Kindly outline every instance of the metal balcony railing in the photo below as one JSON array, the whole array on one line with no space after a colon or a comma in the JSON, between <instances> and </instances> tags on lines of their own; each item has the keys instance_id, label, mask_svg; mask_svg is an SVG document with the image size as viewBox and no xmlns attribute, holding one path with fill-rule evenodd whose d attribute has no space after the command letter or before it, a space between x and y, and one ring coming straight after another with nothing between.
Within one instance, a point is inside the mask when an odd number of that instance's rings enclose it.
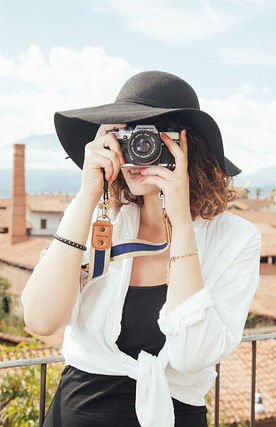
<instances>
[{"instance_id":1,"label":"metal balcony railing","mask_svg":"<svg viewBox=\"0 0 276 427\"><path fill-rule=\"evenodd\" d=\"M48 363L64 362L64 356L50 356L52 357L33 358L11 361L0 362L0 369L23 366L41 365L40 376L40 394L39 417L39 427L42 427L45 416L45 406L46 384L46 372ZM269 339L276 339L276 333L268 333L252 336L244 336L241 342L252 342L252 354L251 377L251 404L250 427L255 427L255 396L256 374L257 341ZM216 379L215 388L215 427L219 427L219 402L220 380L220 363L216 365L216 370L218 374Z\"/></svg>"},{"instance_id":2,"label":"metal balcony railing","mask_svg":"<svg viewBox=\"0 0 276 427\"><path fill-rule=\"evenodd\" d=\"M257 341L269 339L276 339L276 333L266 333L268 334L263 334L248 336L244 336L241 342L252 342L252 352L251 375L251 400L250 427L255 427L255 397L256 375L256 367L257 345ZM216 370L218 374L216 379L215 390L215 427L219 427L219 400L220 378L220 364L216 364ZM275 363L276 365L276 360Z\"/></svg>"}]
</instances>

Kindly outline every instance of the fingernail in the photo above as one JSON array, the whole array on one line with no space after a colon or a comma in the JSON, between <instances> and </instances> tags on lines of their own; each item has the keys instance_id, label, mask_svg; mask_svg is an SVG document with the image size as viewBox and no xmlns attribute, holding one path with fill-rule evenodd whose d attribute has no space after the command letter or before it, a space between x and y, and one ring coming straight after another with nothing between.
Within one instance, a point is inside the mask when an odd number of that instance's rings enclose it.
<instances>
[{"instance_id":1,"label":"fingernail","mask_svg":"<svg viewBox=\"0 0 276 427\"><path fill-rule=\"evenodd\" d=\"M121 158L121 164L125 164L125 162L124 158Z\"/></svg>"},{"instance_id":2,"label":"fingernail","mask_svg":"<svg viewBox=\"0 0 276 427\"><path fill-rule=\"evenodd\" d=\"M186 129L182 130L182 133L185 138L186 136L186 130L184 130Z\"/></svg>"},{"instance_id":3,"label":"fingernail","mask_svg":"<svg viewBox=\"0 0 276 427\"><path fill-rule=\"evenodd\" d=\"M169 136L165 133L163 131L161 135L165 138L169 139Z\"/></svg>"}]
</instances>

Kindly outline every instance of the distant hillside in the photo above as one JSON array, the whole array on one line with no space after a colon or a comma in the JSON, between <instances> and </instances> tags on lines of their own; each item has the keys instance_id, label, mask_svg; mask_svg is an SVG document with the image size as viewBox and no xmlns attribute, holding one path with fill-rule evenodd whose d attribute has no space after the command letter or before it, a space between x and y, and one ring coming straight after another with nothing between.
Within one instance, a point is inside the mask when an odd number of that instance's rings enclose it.
<instances>
[{"instance_id":1,"label":"distant hillside","mask_svg":"<svg viewBox=\"0 0 276 427\"><path fill-rule=\"evenodd\" d=\"M82 171L69 159L65 160L67 154L62 147L55 133L44 135L33 135L16 142L26 146L25 151L25 159L26 169L25 173L26 179L26 193L51 192L62 192L75 193L80 189ZM256 188L261 188L260 198L270 192L275 186L275 169L272 167L268 167L247 176L243 175L234 177L234 186L242 186L244 183L249 190L249 197L256 197ZM13 146L11 145L4 150L5 157L1 164L1 157L0 160L0 197L10 197L11 186ZM72 169L63 169L67 163L76 167ZM52 169L46 169L49 164L54 168Z\"/></svg>"},{"instance_id":2,"label":"distant hillside","mask_svg":"<svg viewBox=\"0 0 276 427\"><path fill-rule=\"evenodd\" d=\"M75 170L77 171L65 170L60 171L52 170L25 170L25 177L26 193L56 192L75 193L79 191L81 184L81 170ZM12 172L11 170L0 170L0 197L10 197Z\"/></svg>"},{"instance_id":3,"label":"distant hillside","mask_svg":"<svg viewBox=\"0 0 276 427\"><path fill-rule=\"evenodd\" d=\"M26 189L26 193L55 192L77 193L81 185L81 181L82 171L76 167L76 170L46 170L28 169L25 171ZM234 186L239 186L245 183L249 182L249 197L256 198L256 187L261 189L260 198L270 192L275 186L275 173L273 168L268 168L245 177L235 177L234 182ZM10 197L12 172L11 169L0 170L0 197Z\"/></svg>"},{"instance_id":4,"label":"distant hillside","mask_svg":"<svg viewBox=\"0 0 276 427\"><path fill-rule=\"evenodd\" d=\"M25 144L25 181L27 193L50 192L60 192L76 193L79 189L81 185L81 177L82 171L73 163L71 159L65 159L67 155L60 143L56 134L47 134L43 135L33 135L15 142L19 144ZM11 190L12 169L13 159L13 145L5 146L4 153L5 157L3 163L0 163L0 197L9 197ZM67 163L73 165L73 169L66 169ZM48 169L50 164L53 169Z\"/></svg>"},{"instance_id":5,"label":"distant hillside","mask_svg":"<svg viewBox=\"0 0 276 427\"><path fill-rule=\"evenodd\" d=\"M260 195L258 196L262 197L271 192L275 188L276 184L276 172L274 167L268 167L255 172L246 176L238 176L234 178L234 186L240 186L244 184L249 190L249 197L253 198L256 197L256 190L257 188L261 189Z\"/></svg>"}]
</instances>

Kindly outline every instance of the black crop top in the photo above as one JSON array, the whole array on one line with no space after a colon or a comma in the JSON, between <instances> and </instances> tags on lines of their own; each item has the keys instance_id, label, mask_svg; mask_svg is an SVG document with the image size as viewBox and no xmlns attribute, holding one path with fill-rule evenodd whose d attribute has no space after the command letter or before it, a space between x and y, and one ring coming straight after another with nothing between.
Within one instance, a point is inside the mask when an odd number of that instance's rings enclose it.
<instances>
[{"instance_id":1,"label":"black crop top","mask_svg":"<svg viewBox=\"0 0 276 427\"><path fill-rule=\"evenodd\" d=\"M160 330L157 321L161 309L166 300L167 284L154 286L130 286L127 293L122 315L121 328L120 334L116 342L120 350L136 359L142 349L154 355L158 355L165 342L165 336Z\"/></svg>"},{"instance_id":2,"label":"black crop top","mask_svg":"<svg viewBox=\"0 0 276 427\"><path fill-rule=\"evenodd\" d=\"M67 364L62 374L62 386L63 392L62 405L68 405L76 410L90 416L109 413L115 416L124 416L136 418L135 405L136 381L128 376L119 376L87 373ZM165 342L165 336L159 328L157 321L160 311L166 300L167 288L167 284L147 287L130 286L127 292L123 309L121 324L121 332L116 342L119 349L137 359L140 351L144 350L154 355L158 355ZM180 402L172 398L174 407L175 414L181 417L190 413L206 413L206 406L197 407Z\"/></svg>"}]
</instances>

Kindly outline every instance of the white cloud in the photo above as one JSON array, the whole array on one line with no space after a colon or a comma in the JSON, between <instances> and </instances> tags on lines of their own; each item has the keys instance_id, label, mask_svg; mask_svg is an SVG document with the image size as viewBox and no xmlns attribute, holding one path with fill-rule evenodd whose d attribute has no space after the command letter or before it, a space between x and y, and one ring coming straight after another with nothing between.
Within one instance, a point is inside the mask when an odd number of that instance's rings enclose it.
<instances>
[{"instance_id":1,"label":"white cloud","mask_svg":"<svg viewBox=\"0 0 276 427\"><path fill-rule=\"evenodd\" d=\"M274 0L231 0L233 4L242 5L240 6L253 5L274 5Z\"/></svg>"},{"instance_id":2,"label":"white cloud","mask_svg":"<svg viewBox=\"0 0 276 427\"><path fill-rule=\"evenodd\" d=\"M266 103L258 103L247 99L241 94L237 94L226 99L202 100L201 104L201 108L212 116L219 125L223 135L225 155L242 169L244 174L248 174L257 170L271 166L276 166L276 124L275 120L276 114L276 102Z\"/></svg>"},{"instance_id":3,"label":"white cloud","mask_svg":"<svg viewBox=\"0 0 276 427\"><path fill-rule=\"evenodd\" d=\"M15 88L22 86L20 90L13 89L13 93L0 96L0 142L1 146L10 145L20 139L33 134L54 133L53 115L55 111L100 105L114 101L120 89L127 79L139 71L120 58L111 57L100 47L86 47L79 53L63 47L52 48L47 57L43 56L40 49L36 46L32 46L16 60L11 60L1 56L3 66L0 81L1 86L8 78L15 82ZM242 169L245 175L256 170L276 164L276 120L276 102L266 103L260 103L247 100L246 93L234 95L225 99L201 99L202 109L212 115L219 125L224 139L225 155ZM45 152L41 152L41 159L51 162L51 154L47 157ZM5 166L6 160L0 155L0 167ZM63 157L60 162L65 168ZM255 88L247 86L248 91Z\"/></svg>"},{"instance_id":4,"label":"white cloud","mask_svg":"<svg viewBox=\"0 0 276 427\"><path fill-rule=\"evenodd\" d=\"M229 1L211 0L172 0L168 2L167 0L141 0L133 2L126 0L85 0L89 4L92 12L97 12L97 8L109 15L115 15L114 19L118 19L118 25L124 25L129 31L137 32L167 44L189 47L193 44L204 42L213 36L220 37L227 35L226 43L231 45L232 33L236 34L238 29L241 33L244 39L243 32L246 25L248 30L248 24L253 28L252 19L258 18L260 13L275 6L275 0L233 0ZM225 42L223 46L222 51L225 47Z\"/></svg>"},{"instance_id":5,"label":"white cloud","mask_svg":"<svg viewBox=\"0 0 276 427\"><path fill-rule=\"evenodd\" d=\"M266 94L271 92L271 88L268 86L260 86L252 85L246 82L245 82L240 85L240 88L243 93L254 93L252 94L261 93Z\"/></svg>"},{"instance_id":6,"label":"white cloud","mask_svg":"<svg viewBox=\"0 0 276 427\"><path fill-rule=\"evenodd\" d=\"M0 57L0 77L4 76L4 77L15 74L14 73L14 62L11 60L4 58L1 54Z\"/></svg>"},{"instance_id":7,"label":"white cloud","mask_svg":"<svg viewBox=\"0 0 276 427\"><path fill-rule=\"evenodd\" d=\"M117 25L125 25L127 29L136 32L141 33L147 36L161 41L167 44L184 45L188 45L193 41L201 40L211 35L223 33L229 20L225 20L225 13L223 8L214 8L210 0L194 0L193 2L174 0L168 2L165 0L141 0L138 2L131 2L127 0L118 0L115 2L112 0L87 0L92 12L95 11L95 7L100 6L102 12L104 8L106 13L117 15L119 24Z\"/></svg>"},{"instance_id":8,"label":"white cloud","mask_svg":"<svg viewBox=\"0 0 276 427\"><path fill-rule=\"evenodd\" d=\"M255 88L251 85L247 83L242 83L241 88L243 92L254 92L255 90Z\"/></svg>"},{"instance_id":9,"label":"white cloud","mask_svg":"<svg viewBox=\"0 0 276 427\"><path fill-rule=\"evenodd\" d=\"M123 81L125 75L133 74L137 71L121 58L112 57L107 54L102 47L94 47L88 46L83 48L81 52L75 52L68 48L62 47L53 47L49 53L49 57L45 59L39 46L30 46L26 53L20 53L18 61L13 61L0 56L0 66L2 63L2 76L11 79L15 79L21 82L30 83L39 91L48 90L65 92L68 96L71 90L75 97L78 92L82 103L84 94L91 104L90 96L93 95L92 103L98 104L95 98L95 89L97 96L101 98L116 94L119 78Z\"/></svg>"},{"instance_id":10,"label":"white cloud","mask_svg":"<svg viewBox=\"0 0 276 427\"><path fill-rule=\"evenodd\" d=\"M0 83L4 88L6 79L16 82L15 87L22 86L21 90L15 90L11 93L0 96L0 146L9 144L34 133L47 133L54 132L53 116L55 111L59 111L98 105L113 102L124 82L139 71L122 59L110 56L100 47L84 47L80 53L64 47L55 47L51 49L48 57L44 57L39 47L35 46L30 46L27 51L23 53L14 61L0 55Z\"/></svg>"},{"instance_id":11,"label":"white cloud","mask_svg":"<svg viewBox=\"0 0 276 427\"><path fill-rule=\"evenodd\" d=\"M220 52L221 61L227 64L236 66L253 67L263 70L270 68L274 68L276 65L276 58L274 53L275 47L275 42L273 46L268 46L266 50L262 50L250 48L242 49L244 48L231 48L227 46Z\"/></svg>"}]
</instances>

